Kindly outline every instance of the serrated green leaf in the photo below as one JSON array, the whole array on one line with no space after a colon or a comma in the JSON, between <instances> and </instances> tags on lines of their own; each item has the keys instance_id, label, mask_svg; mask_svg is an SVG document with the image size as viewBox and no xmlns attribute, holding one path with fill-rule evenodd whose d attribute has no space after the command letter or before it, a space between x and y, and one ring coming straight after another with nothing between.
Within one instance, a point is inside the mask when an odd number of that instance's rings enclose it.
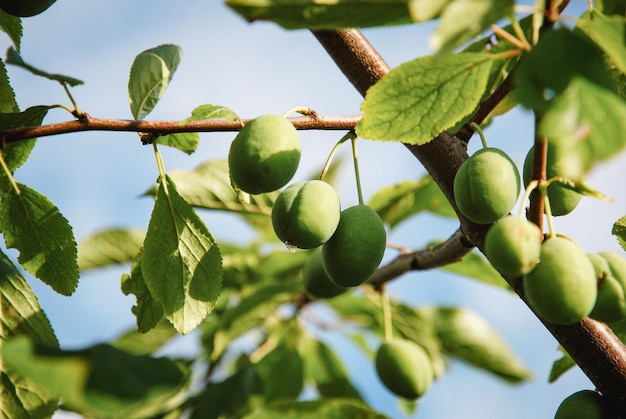
<instances>
[{"instance_id":1,"label":"serrated green leaf","mask_svg":"<svg viewBox=\"0 0 626 419\"><path fill-rule=\"evenodd\" d=\"M607 160L623 150L626 145L626 138L623 134L626 129L626 102L611 91L600 86L585 78L576 77L571 80L569 84L550 104L539 126L539 133L550 141L566 150L569 158L577 160L584 172L588 171L596 162Z\"/></svg>"},{"instance_id":2,"label":"serrated green leaf","mask_svg":"<svg viewBox=\"0 0 626 419\"><path fill-rule=\"evenodd\" d=\"M513 14L514 0L456 0L450 2L442 13L440 22L437 28L430 38L430 45L433 50L442 53L449 52L474 38L479 35L490 26L509 14Z\"/></svg>"},{"instance_id":3,"label":"serrated green leaf","mask_svg":"<svg viewBox=\"0 0 626 419\"><path fill-rule=\"evenodd\" d=\"M514 78L518 98L521 104L528 108L544 111L551 104L546 96L547 91L551 97L558 95L566 89L574 78L583 78L602 87L609 89L614 85L606 66L604 56L594 43L580 33L562 27L557 29L550 30L541 37L539 43L529 52L524 55L521 59Z\"/></svg>"},{"instance_id":4,"label":"serrated green leaf","mask_svg":"<svg viewBox=\"0 0 626 419\"><path fill-rule=\"evenodd\" d=\"M410 217L423 211L427 211L447 217L456 217L456 214L436 183L428 175L417 181L404 181L392 186L384 188L378 191L373 195L368 203L379 215L385 224L388 224L390 228L393 228Z\"/></svg>"},{"instance_id":5,"label":"serrated green leaf","mask_svg":"<svg viewBox=\"0 0 626 419\"><path fill-rule=\"evenodd\" d=\"M562 347L559 347L559 351L564 355L562 357L554 362L551 369L548 380L549 383L553 383L561 376L576 365L575 361L571 357Z\"/></svg>"},{"instance_id":6,"label":"serrated green leaf","mask_svg":"<svg viewBox=\"0 0 626 419\"><path fill-rule=\"evenodd\" d=\"M50 107L51 106L35 106L29 108L22 112L14 112L0 113L0 130L24 127L40 126ZM23 164L27 160L37 141L34 137L27 140L9 143L0 151L9 170L13 172Z\"/></svg>"},{"instance_id":7,"label":"serrated green leaf","mask_svg":"<svg viewBox=\"0 0 626 419\"><path fill-rule=\"evenodd\" d=\"M598 45L610 59L613 64L618 68L621 73L626 74L626 23L623 16L606 16L596 10L591 13L587 13L577 21L577 27L581 30Z\"/></svg>"},{"instance_id":8,"label":"serrated green leaf","mask_svg":"<svg viewBox=\"0 0 626 419\"><path fill-rule=\"evenodd\" d=\"M320 2L316 0L303 0L296 2L286 2L282 0L227 0L226 4L249 21L266 20L272 21L287 29L298 29L303 28L322 29L368 27L407 24L412 22L406 0L387 0L382 2L378 0L342 0L330 2Z\"/></svg>"},{"instance_id":9,"label":"serrated green leaf","mask_svg":"<svg viewBox=\"0 0 626 419\"><path fill-rule=\"evenodd\" d=\"M502 338L489 324L485 319L472 310L448 307L440 307L436 308L421 308L417 311L434 319L436 331L445 351L480 369L491 373L508 382L517 383L529 379L531 374Z\"/></svg>"},{"instance_id":10,"label":"serrated green leaf","mask_svg":"<svg viewBox=\"0 0 626 419\"><path fill-rule=\"evenodd\" d=\"M3 182L2 205L0 205L0 229L4 235L5 242L7 247L19 250L20 254L18 259L21 265L30 273L50 286L58 293L65 295L72 295L78 283L79 275L77 260L77 248L72 229L67 220L61 214L56 206L43 195L23 184L15 183L19 191L12 187L6 186L4 178Z\"/></svg>"},{"instance_id":11,"label":"serrated green leaf","mask_svg":"<svg viewBox=\"0 0 626 419\"><path fill-rule=\"evenodd\" d=\"M384 76L373 86L369 89L361 108L364 113L356 127L357 135L371 140L394 141L420 145L427 143L443 131L450 128L475 109L487 86L493 61L489 53L460 53L436 57L430 56L419 58L401 65Z\"/></svg>"},{"instance_id":12,"label":"serrated green leaf","mask_svg":"<svg viewBox=\"0 0 626 419\"><path fill-rule=\"evenodd\" d=\"M140 250L145 236L145 232L138 230L115 228L100 231L93 234L81 241L78 245L78 264L81 271L103 267L111 265L129 263L135 260L135 256Z\"/></svg>"},{"instance_id":13,"label":"serrated green leaf","mask_svg":"<svg viewBox=\"0 0 626 419\"><path fill-rule=\"evenodd\" d=\"M179 133L165 135L157 137L157 143L174 148L182 151L189 155L193 153L197 148L200 141L200 137L198 133L192 132L185 132Z\"/></svg>"},{"instance_id":14,"label":"serrated green leaf","mask_svg":"<svg viewBox=\"0 0 626 419\"><path fill-rule=\"evenodd\" d=\"M137 55L131 67L128 88L131 113L136 120L141 120L152 111L165 92L178 66L182 55L180 47L170 44L167 44L146 50Z\"/></svg>"},{"instance_id":15,"label":"serrated green leaf","mask_svg":"<svg viewBox=\"0 0 626 419\"><path fill-rule=\"evenodd\" d=\"M350 398L362 400L362 398L358 391L352 384L342 361L332 349L322 341L308 339L300 352L304 363L305 376L308 381L312 381L316 387L320 396L324 398Z\"/></svg>"},{"instance_id":16,"label":"serrated green leaf","mask_svg":"<svg viewBox=\"0 0 626 419\"><path fill-rule=\"evenodd\" d=\"M189 384L191 375L188 367L182 364L166 358L156 358L132 355L106 344L100 344L81 350L65 351L29 341L24 338L16 338L5 342L2 348L3 360L22 375L51 390L54 394L63 399L64 408L82 414L87 417L110 418L126 417L130 418L151 417L171 408L171 404L179 402L178 398Z\"/></svg>"},{"instance_id":17,"label":"serrated green leaf","mask_svg":"<svg viewBox=\"0 0 626 419\"><path fill-rule=\"evenodd\" d=\"M612 228L612 234L617 238L618 242L622 248L626 251L626 215L617 220L614 224Z\"/></svg>"},{"instance_id":18,"label":"serrated green leaf","mask_svg":"<svg viewBox=\"0 0 626 419\"><path fill-rule=\"evenodd\" d=\"M14 48L10 47L7 52L6 61L7 64L12 64L22 68L30 72L35 75L43 77L64 84L74 87L85 83L83 81L72 77L59 74L50 73L39 69L25 62L19 53Z\"/></svg>"},{"instance_id":19,"label":"serrated green leaf","mask_svg":"<svg viewBox=\"0 0 626 419\"><path fill-rule=\"evenodd\" d=\"M317 419L321 418L328 419L343 419L348 418L371 419L384 419L388 417L375 411L371 407L364 403L354 399L331 398L311 401L283 401L271 404L256 412L244 417L247 419Z\"/></svg>"},{"instance_id":20,"label":"serrated green leaf","mask_svg":"<svg viewBox=\"0 0 626 419\"><path fill-rule=\"evenodd\" d=\"M131 294L136 295L136 305L131 308L132 313L135 315L136 319L137 328L140 333L145 333L157 326L163 317L164 313L161 303L155 300L148 288L144 279L141 268L141 258L142 254L140 251L136 256L130 274L124 274L121 278L121 289L125 296Z\"/></svg>"},{"instance_id":21,"label":"serrated green leaf","mask_svg":"<svg viewBox=\"0 0 626 419\"><path fill-rule=\"evenodd\" d=\"M194 329L212 310L221 290L223 273L220 251L207 227L190 205L179 195L173 182L169 177L160 177L154 206L145 240L141 263L141 272L151 295L162 305L165 315L180 333L185 334Z\"/></svg>"},{"instance_id":22,"label":"serrated green leaf","mask_svg":"<svg viewBox=\"0 0 626 419\"><path fill-rule=\"evenodd\" d=\"M440 269L477 280L487 284L491 285L510 291L512 291L509 285L484 257L474 251L469 253L460 261L445 265Z\"/></svg>"},{"instance_id":23,"label":"serrated green leaf","mask_svg":"<svg viewBox=\"0 0 626 419\"><path fill-rule=\"evenodd\" d=\"M15 98L15 94L11 86L6 69L4 63L0 58L0 112L5 113L12 112L16 112L19 110Z\"/></svg>"},{"instance_id":24,"label":"serrated green leaf","mask_svg":"<svg viewBox=\"0 0 626 419\"><path fill-rule=\"evenodd\" d=\"M197 107L192 111L191 117L187 118L186 121L195 121L215 119L224 119L230 123L241 122L241 119L234 111L227 107L209 104L205 104Z\"/></svg>"},{"instance_id":25,"label":"serrated green leaf","mask_svg":"<svg viewBox=\"0 0 626 419\"><path fill-rule=\"evenodd\" d=\"M13 43L14 47L17 51L20 51L21 44L22 30L22 26L21 19L17 17L8 14L1 10L0 11L0 29L7 34Z\"/></svg>"}]
</instances>

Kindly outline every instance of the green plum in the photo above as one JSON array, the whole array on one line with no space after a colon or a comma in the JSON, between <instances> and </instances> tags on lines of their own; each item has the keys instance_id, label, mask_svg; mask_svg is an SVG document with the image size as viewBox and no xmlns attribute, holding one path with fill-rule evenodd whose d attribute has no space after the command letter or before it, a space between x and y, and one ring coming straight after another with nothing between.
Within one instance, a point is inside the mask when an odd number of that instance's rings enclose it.
<instances>
[{"instance_id":1,"label":"green plum","mask_svg":"<svg viewBox=\"0 0 626 419\"><path fill-rule=\"evenodd\" d=\"M401 397L412 400L421 397L430 387L434 378L434 370L428 354L422 347L412 341L400 339L392 339L381 344L376 353L375 360L375 366L377 374L380 380L388 390Z\"/></svg>"},{"instance_id":2,"label":"green plum","mask_svg":"<svg viewBox=\"0 0 626 419\"><path fill-rule=\"evenodd\" d=\"M337 296L347 291L347 288L337 286L334 282L331 281L326 272L323 265L323 258L321 249L314 250L303 269L302 274L305 290L310 297L320 299L325 299Z\"/></svg>"},{"instance_id":3,"label":"green plum","mask_svg":"<svg viewBox=\"0 0 626 419\"><path fill-rule=\"evenodd\" d=\"M278 238L288 246L303 249L311 249L319 246L327 241L334 233L339 223L341 210L339 197L332 186L322 180L312 180L293 183L279 194L274 203L271 214L272 225Z\"/></svg>"},{"instance_id":4,"label":"green plum","mask_svg":"<svg viewBox=\"0 0 626 419\"><path fill-rule=\"evenodd\" d=\"M459 211L468 219L478 224L490 224L508 214L514 206L520 194L520 175L513 161L502 150L488 147L479 150L461 164L455 176L453 186L454 198Z\"/></svg>"},{"instance_id":5,"label":"green plum","mask_svg":"<svg viewBox=\"0 0 626 419\"><path fill-rule=\"evenodd\" d=\"M553 183L548 186L547 190L551 211L553 216L560 216L568 214L574 210L580 202L582 195L557 183ZM555 146L549 145L546 158L546 178L549 179L558 176L563 176L567 177L569 173L577 173L577 171L565 168L565 161L558 159L559 153ZM532 169L534 158L534 147L532 147L526 156L523 169L523 176L524 184L528 185L532 179Z\"/></svg>"},{"instance_id":6,"label":"green plum","mask_svg":"<svg viewBox=\"0 0 626 419\"><path fill-rule=\"evenodd\" d=\"M369 205L356 205L342 211L338 226L331 238L322 247L323 261L326 272L334 283L342 287L352 287L360 285L372 276L382 260L386 246L386 231L382 221L376 212Z\"/></svg>"},{"instance_id":7,"label":"green plum","mask_svg":"<svg viewBox=\"0 0 626 419\"><path fill-rule=\"evenodd\" d=\"M231 178L234 184L242 190L251 194L256 194L274 191L286 185L293 177L298 167L301 155L301 143L296 129L286 117L269 114L260 116L248 122L240 131L231 144L228 159Z\"/></svg>"},{"instance_id":8,"label":"green plum","mask_svg":"<svg viewBox=\"0 0 626 419\"><path fill-rule=\"evenodd\" d=\"M582 390L572 394L563 400L559 406L554 418L555 419L617 419L617 416L612 412L610 407L601 394L591 390Z\"/></svg>"},{"instance_id":9,"label":"green plum","mask_svg":"<svg viewBox=\"0 0 626 419\"><path fill-rule=\"evenodd\" d=\"M546 239L541 246L540 260L536 267L524 276L523 280L524 290L530 306L546 321L557 324L572 324L579 321L590 313L595 304L597 295L597 283L593 265L582 249L573 240L558 236Z\"/></svg>"},{"instance_id":10,"label":"green plum","mask_svg":"<svg viewBox=\"0 0 626 419\"><path fill-rule=\"evenodd\" d=\"M613 252L601 252L596 254L589 254L588 256L594 267L598 284L598 294L596 303L592 311L589 316L597 320L608 323L618 321L626 318L626 259Z\"/></svg>"},{"instance_id":11,"label":"green plum","mask_svg":"<svg viewBox=\"0 0 626 419\"><path fill-rule=\"evenodd\" d=\"M43 12L51 6L57 0L0 0L0 9L9 14L16 17L29 17L37 15Z\"/></svg>"},{"instance_id":12,"label":"green plum","mask_svg":"<svg viewBox=\"0 0 626 419\"><path fill-rule=\"evenodd\" d=\"M513 277L521 276L531 271L539 262L542 234L537 225L523 218L510 215L502 218L493 225L488 232L485 239L485 254L490 262L501 274Z\"/></svg>"}]
</instances>

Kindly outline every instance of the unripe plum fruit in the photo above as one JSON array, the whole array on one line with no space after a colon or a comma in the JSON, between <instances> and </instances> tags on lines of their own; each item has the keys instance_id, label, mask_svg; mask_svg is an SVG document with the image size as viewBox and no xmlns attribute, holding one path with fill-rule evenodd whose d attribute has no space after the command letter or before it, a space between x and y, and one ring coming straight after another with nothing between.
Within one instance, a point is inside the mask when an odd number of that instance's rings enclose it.
<instances>
[{"instance_id":1,"label":"unripe plum fruit","mask_svg":"<svg viewBox=\"0 0 626 419\"><path fill-rule=\"evenodd\" d=\"M461 164L455 176L453 187L455 201L460 212L471 221L480 224L489 224L496 221L511 211L519 197L520 189L520 176L517 168L512 160L502 150L487 147L479 150Z\"/></svg>"},{"instance_id":2,"label":"unripe plum fruit","mask_svg":"<svg viewBox=\"0 0 626 419\"><path fill-rule=\"evenodd\" d=\"M9 14L16 17L29 17L37 15L43 12L51 6L56 0L0 0L0 9Z\"/></svg>"},{"instance_id":3,"label":"unripe plum fruit","mask_svg":"<svg viewBox=\"0 0 626 419\"><path fill-rule=\"evenodd\" d=\"M523 275L531 271L539 261L542 238L541 230L533 223L523 218L510 215L502 218L493 225L488 232L485 239L485 254L492 265L500 274L516 277Z\"/></svg>"},{"instance_id":4,"label":"unripe plum fruit","mask_svg":"<svg viewBox=\"0 0 626 419\"><path fill-rule=\"evenodd\" d=\"M547 190L551 211L553 216L560 216L568 214L574 210L582 198L582 195L557 183L553 183L548 186ZM546 158L546 178L549 179L558 176L562 176L567 177L568 171L563 168L561 163L558 158L558 152L555 146L549 145ZM529 151L525 159L523 171L523 176L524 184L527 185L532 181L532 170L534 158L534 145Z\"/></svg>"},{"instance_id":5,"label":"unripe plum fruit","mask_svg":"<svg viewBox=\"0 0 626 419\"><path fill-rule=\"evenodd\" d=\"M231 178L235 185L242 190L251 194L258 194L276 190L287 184L293 177L298 167L301 154L301 143L296 129L285 117L269 114L260 116L248 122L240 131L231 144L228 159Z\"/></svg>"},{"instance_id":6,"label":"unripe plum fruit","mask_svg":"<svg viewBox=\"0 0 626 419\"><path fill-rule=\"evenodd\" d=\"M604 399L602 395L591 390L582 390L572 394L563 400L559 406L554 418L555 419L614 419L618 417L612 413L609 405Z\"/></svg>"},{"instance_id":7,"label":"unripe plum fruit","mask_svg":"<svg viewBox=\"0 0 626 419\"><path fill-rule=\"evenodd\" d=\"M338 225L341 211L339 197L332 186L322 180L312 180L310 181L302 181L294 183L280 193L274 203L271 214L272 225L278 238L289 246L304 249L311 249L319 246L328 240L334 233Z\"/></svg>"},{"instance_id":8,"label":"unripe plum fruit","mask_svg":"<svg viewBox=\"0 0 626 419\"><path fill-rule=\"evenodd\" d=\"M597 293L597 283L593 266L584 252L576 243L569 239L559 236L547 239L541 244L540 260L537 266L523 277L524 291L531 307L546 321L557 324L573 324L589 314L595 305Z\"/></svg>"},{"instance_id":9,"label":"unripe plum fruit","mask_svg":"<svg viewBox=\"0 0 626 419\"><path fill-rule=\"evenodd\" d=\"M378 377L387 389L399 396L412 400L421 397L430 387L434 378L434 371L431 360L425 350L420 346L412 341L400 339L392 339L381 344L376 353L375 360L375 366Z\"/></svg>"},{"instance_id":10,"label":"unripe plum fruit","mask_svg":"<svg viewBox=\"0 0 626 419\"><path fill-rule=\"evenodd\" d=\"M323 266L323 260L321 249L314 250L309 259L303 268L302 274L305 290L308 295L313 298L323 299L335 297L347 291L347 288L337 286L334 282L331 281Z\"/></svg>"},{"instance_id":11,"label":"unripe plum fruit","mask_svg":"<svg viewBox=\"0 0 626 419\"><path fill-rule=\"evenodd\" d=\"M598 288L598 293L596 303L592 311L589 316L597 320L608 323L618 321L626 318L626 259L613 252L601 252L597 254L589 254L588 256L592 263L595 270Z\"/></svg>"},{"instance_id":12,"label":"unripe plum fruit","mask_svg":"<svg viewBox=\"0 0 626 419\"><path fill-rule=\"evenodd\" d=\"M323 261L326 272L332 281L340 287L352 287L360 285L372 276L382 260L386 246L386 232L382 221L377 213L369 205L356 205L342 211L338 226L331 238L322 247Z\"/></svg>"}]
</instances>

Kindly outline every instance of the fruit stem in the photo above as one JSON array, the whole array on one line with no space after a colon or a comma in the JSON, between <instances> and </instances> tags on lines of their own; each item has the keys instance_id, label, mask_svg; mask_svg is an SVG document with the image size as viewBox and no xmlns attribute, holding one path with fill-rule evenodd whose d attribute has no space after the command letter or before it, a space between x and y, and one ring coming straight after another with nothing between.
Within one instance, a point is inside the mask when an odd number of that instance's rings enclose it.
<instances>
[{"instance_id":1,"label":"fruit stem","mask_svg":"<svg viewBox=\"0 0 626 419\"><path fill-rule=\"evenodd\" d=\"M476 123L475 122L471 122L470 125L474 130L476 133L477 131L480 136L483 148L487 148L488 147L487 142L481 127Z\"/></svg>"},{"instance_id":2,"label":"fruit stem","mask_svg":"<svg viewBox=\"0 0 626 419\"><path fill-rule=\"evenodd\" d=\"M537 180L532 180L528 185L525 190L524 197L523 195L522 203L520 206L519 212L518 214L519 218L523 218L525 208L524 203L528 201L533 190L534 190L538 187L539 183Z\"/></svg>"},{"instance_id":3,"label":"fruit stem","mask_svg":"<svg viewBox=\"0 0 626 419\"><path fill-rule=\"evenodd\" d=\"M383 311L383 324L384 340L388 341L392 340L393 336L392 323L392 317L390 304L389 297L383 286L379 291L381 299L381 303Z\"/></svg>"},{"instance_id":4,"label":"fruit stem","mask_svg":"<svg viewBox=\"0 0 626 419\"><path fill-rule=\"evenodd\" d=\"M289 115L293 113L299 113L303 115L308 115L312 113L314 111L308 107L304 107L300 106L302 107L295 107L290 109L281 116L286 117Z\"/></svg>"},{"instance_id":5,"label":"fruit stem","mask_svg":"<svg viewBox=\"0 0 626 419\"><path fill-rule=\"evenodd\" d=\"M331 151L319 176L319 180L323 180L323 179L331 164L334 156L338 150L341 144L355 136L353 132L349 132L343 136L335 145Z\"/></svg>"},{"instance_id":6,"label":"fruit stem","mask_svg":"<svg viewBox=\"0 0 626 419\"><path fill-rule=\"evenodd\" d=\"M556 237L556 232L553 221L553 217L549 200L548 194L547 192L548 182L543 181L539 183L539 189L540 189L544 205L545 214L546 214L549 232L549 237L552 238Z\"/></svg>"},{"instance_id":7,"label":"fruit stem","mask_svg":"<svg viewBox=\"0 0 626 419\"><path fill-rule=\"evenodd\" d=\"M352 146L355 175L358 198L359 205L363 205L364 203L361 185L359 169L358 165L357 142L357 137L353 136L351 140Z\"/></svg>"}]
</instances>

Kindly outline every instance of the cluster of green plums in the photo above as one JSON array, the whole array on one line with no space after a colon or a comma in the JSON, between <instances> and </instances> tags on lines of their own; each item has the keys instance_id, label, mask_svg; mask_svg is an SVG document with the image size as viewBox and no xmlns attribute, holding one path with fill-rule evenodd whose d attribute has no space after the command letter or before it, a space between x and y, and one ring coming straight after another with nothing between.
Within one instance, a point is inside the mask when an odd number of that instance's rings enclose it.
<instances>
[{"instance_id":1,"label":"cluster of green plums","mask_svg":"<svg viewBox=\"0 0 626 419\"><path fill-rule=\"evenodd\" d=\"M16 17L29 17L37 15L43 12L51 6L56 0L0 0L0 9L6 13Z\"/></svg>"},{"instance_id":2,"label":"cluster of green plums","mask_svg":"<svg viewBox=\"0 0 626 419\"><path fill-rule=\"evenodd\" d=\"M572 239L552 234L544 239L543 234L535 224L521 217L509 215L519 196L520 190L520 175L513 161L500 150L492 148L482 148L461 165L454 180L455 201L460 212L468 219L479 224L493 224L486 235L484 252L488 260L501 274L511 277L522 277L525 294L530 305L540 317L549 322L559 324L572 324L587 316L606 322L614 322L626 318L626 259L614 253L604 252L596 254L586 254ZM553 216L566 215L575 209L582 195L555 182L547 187L548 199ZM564 176L564 169L554 148L549 146L546 164L546 177ZM524 184L530 184L533 159L533 148L526 157L524 167Z\"/></svg>"},{"instance_id":3,"label":"cluster of green plums","mask_svg":"<svg viewBox=\"0 0 626 419\"><path fill-rule=\"evenodd\" d=\"M304 281L308 292L311 296L322 298L337 295L338 291L361 284L370 278L382 260L386 245L386 232L381 219L371 207L361 204L342 210L339 197L331 185L321 180L308 180L291 183L280 192L272 207L271 220L276 236L291 249L322 249L313 255L304 271ZM301 143L296 129L288 119L282 116L269 114L260 116L248 122L239 132L231 145L228 158L232 183L242 191L252 194L272 192L284 187L291 181L299 165L301 154Z\"/></svg>"}]
</instances>

